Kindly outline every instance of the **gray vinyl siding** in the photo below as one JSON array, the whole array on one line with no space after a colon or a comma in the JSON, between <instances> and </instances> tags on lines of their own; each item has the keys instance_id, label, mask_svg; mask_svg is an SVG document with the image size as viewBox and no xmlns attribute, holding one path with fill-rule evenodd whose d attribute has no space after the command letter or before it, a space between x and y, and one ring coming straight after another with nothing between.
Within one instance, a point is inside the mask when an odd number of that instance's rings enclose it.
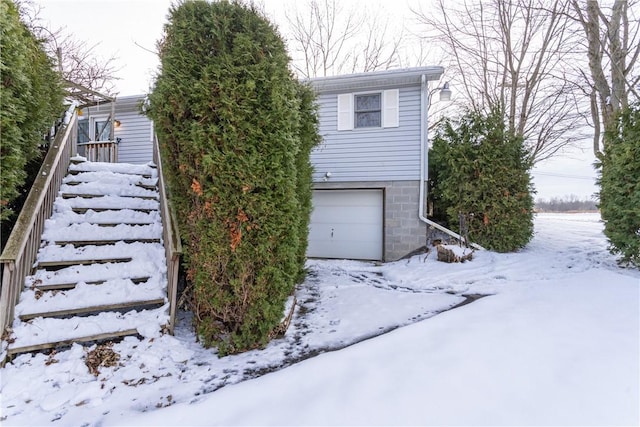
<instances>
[{"instance_id":1,"label":"gray vinyl siding","mask_svg":"<svg viewBox=\"0 0 640 427\"><path fill-rule=\"evenodd\" d=\"M331 173L329 182L370 181L418 180L420 176L420 87L399 87L399 126L394 128L356 129L344 131L337 131L337 93L320 93L317 100L319 107L320 121L319 130L324 141L311 153L311 161L315 168L314 181L323 182L327 172Z\"/></svg>"},{"instance_id":2,"label":"gray vinyl siding","mask_svg":"<svg viewBox=\"0 0 640 427\"><path fill-rule=\"evenodd\" d=\"M116 98L115 109L115 119L121 122L120 127L114 128L114 138L120 138L120 142L118 146L118 162L123 163L144 164L152 161L153 153L152 137L151 128L153 122L140 112L140 104L144 99L144 95L135 95ZM111 112L111 103L105 103L99 105L90 107L84 110L84 119L88 120L92 117L107 117Z\"/></svg>"},{"instance_id":3,"label":"gray vinyl siding","mask_svg":"<svg viewBox=\"0 0 640 427\"><path fill-rule=\"evenodd\" d=\"M118 162L125 163L140 164L152 161L152 135L151 130L152 122L146 117L136 112L119 112L116 105L116 118L122 122L121 126L115 130L115 136L121 139L118 148Z\"/></svg>"}]
</instances>

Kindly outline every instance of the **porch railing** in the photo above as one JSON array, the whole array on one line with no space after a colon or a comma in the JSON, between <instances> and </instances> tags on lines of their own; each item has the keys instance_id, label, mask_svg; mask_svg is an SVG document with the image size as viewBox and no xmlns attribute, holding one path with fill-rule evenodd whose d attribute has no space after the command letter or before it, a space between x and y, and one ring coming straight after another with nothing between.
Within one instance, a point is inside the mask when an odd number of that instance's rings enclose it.
<instances>
[{"instance_id":1,"label":"porch railing","mask_svg":"<svg viewBox=\"0 0 640 427\"><path fill-rule=\"evenodd\" d=\"M0 290L0 332L4 331L6 327L11 325L14 317L14 311L22 289L25 276L31 274L38 250L45 221L51 216L54 202L68 168L72 154L76 151L77 135L77 118L74 105L68 112L68 121L60 127L46 155L42 165L15 224L0 258L0 263L2 270L2 282Z\"/></svg>"},{"instance_id":2,"label":"porch railing","mask_svg":"<svg viewBox=\"0 0 640 427\"><path fill-rule=\"evenodd\" d=\"M167 293L170 303L170 318L169 330L172 335L175 327L178 300L177 299L178 276L182 249L181 240L177 225L177 222L174 210L170 207L169 200L170 197L166 189L158 139L154 132L153 145L153 160L158 169L158 184L160 195L160 209L163 225L163 237L167 269Z\"/></svg>"},{"instance_id":3,"label":"porch railing","mask_svg":"<svg viewBox=\"0 0 640 427\"><path fill-rule=\"evenodd\" d=\"M82 154L88 161L97 162L117 163L118 159L118 146L116 141L90 141L77 144L80 149L84 149Z\"/></svg>"}]
</instances>

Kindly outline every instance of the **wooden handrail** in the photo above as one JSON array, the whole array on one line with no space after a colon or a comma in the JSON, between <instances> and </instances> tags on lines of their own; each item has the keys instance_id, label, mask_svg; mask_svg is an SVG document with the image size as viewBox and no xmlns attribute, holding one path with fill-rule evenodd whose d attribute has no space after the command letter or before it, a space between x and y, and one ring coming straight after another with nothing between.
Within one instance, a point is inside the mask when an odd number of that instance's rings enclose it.
<instances>
[{"instance_id":1,"label":"wooden handrail","mask_svg":"<svg viewBox=\"0 0 640 427\"><path fill-rule=\"evenodd\" d=\"M89 141L76 144L80 147L84 147L84 156L88 161L97 162L117 163L118 155L118 143L115 141Z\"/></svg>"},{"instance_id":2,"label":"wooden handrail","mask_svg":"<svg viewBox=\"0 0 640 427\"><path fill-rule=\"evenodd\" d=\"M169 332L173 335L176 321L178 276L180 263L180 259L182 254L182 246L175 213L170 204L170 196L165 183L159 144L156 134L154 131L153 146L153 160L157 167L158 177L158 184L160 195L160 209L163 225L163 237L167 267L167 292L170 305L170 315Z\"/></svg>"},{"instance_id":3,"label":"wooden handrail","mask_svg":"<svg viewBox=\"0 0 640 427\"><path fill-rule=\"evenodd\" d=\"M77 131L77 117L74 104L69 111L69 121L61 126L52 143L19 215L0 258L0 264L2 268L2 284L0 290L0 331L4 331L6 327L11 325L14 315L14 311L22 289L25 276L31 274L38 250L45 221L51 216L54 202L68 168L71 156L76 147Z\"/></svg>"},{"instance_id":4,"label":"wooden handrail","mask_svg":"<svg viewBox=\"0 0 640 427\"><path fill-rule=\"evenodd\" d=\"M77 148L77 117L75 111L67 124L61 127L50 147L0 258L0 264L2 268L2 279L0 291L0 332L13 323L15 308L22 290L25 276L31 274L36 258L45 221L52 215L53 205L69 166L71 156ZM154 134L153 157L158 169L158 184L160 195L160 211L163 223L163 237L167 267L167 291L170 304L170 319L169 330L172 334L175 328L177 305L177 285L182 247L175 214L170 205L163 174L161 157L156 136Z\"/></svg>"}]
</instances>

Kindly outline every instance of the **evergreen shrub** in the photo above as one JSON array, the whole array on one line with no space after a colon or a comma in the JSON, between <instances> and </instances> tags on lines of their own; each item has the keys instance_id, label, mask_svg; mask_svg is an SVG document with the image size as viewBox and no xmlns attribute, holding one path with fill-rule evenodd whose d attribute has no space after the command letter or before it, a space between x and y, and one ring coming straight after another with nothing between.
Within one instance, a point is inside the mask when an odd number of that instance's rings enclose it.
<instances>
[{"instance_id":1,"label":"evergreen shrub","mask_svg":"<svg viewBox=\"0 0 640 427\"><path fill-rule=\"evenodd\" d=\"M6 225L16 213L14 203L21 194L27 176L28 164L41 160L42 154L40 147L43 142L43 138L63 109L63 92L61 78L54 70L52 62L45 52L41 42L37 40L21 20L16 6L11 0L0 0L0 139L0 219L3 223L3 235L7 230Z\"/></svg>"},{"instance_id":2,"label":"evergreen shrub","mask_svg":"<svg viewBox=\"0 0 640 427\"><path fill-rule=\"evenodd\" d=\"M486 115L474 112L468 112L456 122L445 120L438 124L429 157L430 165L430 201L433 205L436 218L442 220L450 229L459 230L460 215L463 216L470 240L486 248L500 252L514 251L528 243L533 235L533 207L532 186L529 171L531 167L522 139L509 133L504 123L503 115L498 110Z\"/></svg>"},{"instance_id":3,"label":"evergreen shrub","mask_svg":"<svg viewBox=\"0 0 640 427\"><path fill-rule=\"evenodd\" d=\"M171 8L163 39L159 44L161 69L150 97L149 114L155 122L173 203L178 214L180 231L184 241L187 279L192 288L191 302L198 334L205 345L217 346L221 355L238 352L264 345L281 320L286 300L303 274L311 191L309 152L318 139L313 93L294 79L288 68L289 59L283 41L273 26L251 6L230 2L187 1Z\"/></svg>"},{"instance_id":4,"label":"evergreen shrub","mask_svg":"<svg viewBox=\"0 0 640 427\"><path fill-rule=\"evenodd\" d=\"M640 267L640 102L621 112L618 121L618 133L607 133L607 142L601 167L600 188L600 211L605 224L604 232L609 241L611 253L622 255L621 262Z\"/></svg>"}]
</instances>

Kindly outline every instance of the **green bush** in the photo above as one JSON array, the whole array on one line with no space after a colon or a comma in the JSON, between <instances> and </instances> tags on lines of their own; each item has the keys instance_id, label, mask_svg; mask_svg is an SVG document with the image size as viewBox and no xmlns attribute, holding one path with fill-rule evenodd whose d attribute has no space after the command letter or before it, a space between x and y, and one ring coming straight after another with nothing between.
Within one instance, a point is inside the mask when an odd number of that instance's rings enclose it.
<instances>
[{"instance_id":1,"label":"green bush","mask_svg":"<svg viewBox=\"0 0 640 427\"><path fill-rule=\"evenodd\" d=\"M600 211L605 224L604 232L609 241L611 253L622 255L620 262L640 266L640 103L622 112L618 119L619 131L615 134L611 133L607 134L607 142L601 167L600 187Z\"/></svg>"},{"instance_id":2,"label":"green bush","mask_svg":"<svg viewBox=\"0 0 640 427\"><path fill-rule=\"evenodd\" d=\"M529 173L531 165L527 158L522 138L509 134L504 124L503 115L497 110L486 116L473 112L467 112L456 124L447 119L438 125L430 154L430 201L434 207L434 212L452 229L458 230L460 214L464 216L470 240L486 248L500 252L513 251L526 245L533 235L533 203L531 179Z\"/></svg>"},{"instance_id":3,"label":"green bush","mask_svg":"<svg viewBox=\"0 0 640 427\"><path fill-rule=\"evenodd\" d=\"M299 241L297 252L297 262L299 269L296 282L302 282L305 275L304 266L306 259L306 251L308 244L309 225L312 208L312 178L313 168L310 161L310 155L313 148L322 141L318 131L319 122L315 100L315 91L307 84L297 83L298 97L300 101L300 115L298 133L300 147L296 159L297 181L296 190L299 203L298 217Z\"/></svg>"},{"instance_id":4,"label":"green bush","mask_svg":"<svg viewBox=\"0 0 640 427\"><path fill-rule=\"evenodd\" d=\"M303 271L311 192L309 153L317 138L313 93L293 78L288 67L289 60L283 41L271 24L251 7L229 2L188 1L171 8L163 40L159 43L161 70L150 98L150 115L155 122L173 201L179 216L179 228L184 239L187 276L193 290L191 301L198 333L205 345L217 345L221 354L238 352L264 345L280 321L287 297L293 293L296 281Z\"/></svg>"},{"instance_id":5,"label":"green bush","mask_svg":"<svg viewBox=\"0 0 640 427\"><path fill-rule=\"evenodd\" d=\"M13 205L20 193L27 177L27 165L31 162L37 162L41 157L40 146L43 142L43 137L62 111L63 91L60 77L53 69L52 63L45 53L41 44L21 21L16 6L9 0L0 0L0 88L0 133L1 137L0 152L0 219L4 224L16 213Z\"/></svg>"}]
</instances>

